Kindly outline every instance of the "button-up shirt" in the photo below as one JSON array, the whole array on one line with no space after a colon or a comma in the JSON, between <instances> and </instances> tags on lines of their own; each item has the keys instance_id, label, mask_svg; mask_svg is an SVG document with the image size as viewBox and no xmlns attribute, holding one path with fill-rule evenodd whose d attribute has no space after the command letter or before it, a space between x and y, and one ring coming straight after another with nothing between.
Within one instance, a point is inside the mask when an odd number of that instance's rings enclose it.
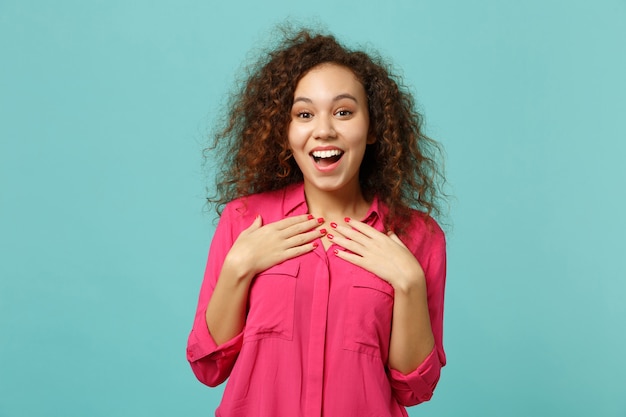
<instances>
[{"instance_id":1,"label":"button-up shirt","mask_svg":"<svg viewBox=\"0 0 626 417\"><path fill-rule=\"evenodd\" d=\"M221 345L216 344L207 328L205 313L226 255L241 231L250 226L257 214L261 215L265 224L308 212L302 183L281 190L251 195L227 204L218 223L212 242L194 323L188 340L187 357L197 378L206 385L215 386L230 377L215 416L318 417L408 416L404 407L430 400L445 361L442 339L443 306L446 263L444 234L434 220L415 210L402 238L425 272L430 320L436 346L416 370L406 375L388 366L394 295L392 286L377 276L334 255L334 245L325 250L322 244L307 254L285 261L258 274L250 284L245 326L241 333ZM385 206L375 198L363 221L380 231L384 231Z\"/></svg>"}]
</instances>

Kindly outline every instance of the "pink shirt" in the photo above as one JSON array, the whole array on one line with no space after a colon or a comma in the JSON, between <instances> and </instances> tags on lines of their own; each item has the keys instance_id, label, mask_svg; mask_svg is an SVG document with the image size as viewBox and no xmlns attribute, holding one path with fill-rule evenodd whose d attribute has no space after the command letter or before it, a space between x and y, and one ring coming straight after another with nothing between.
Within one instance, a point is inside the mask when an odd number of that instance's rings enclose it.
<instances>
[{"instance_id":1,"label":"pink shirt","mask_svg":"<svg viewBox=\"0 0 626 417\"><path fill-rule=\"evenodd\" d=\"M312 252L274 266L255 277L250 287L247 318L243 332L218 347L207 329L205 312L226 254L241 231L251 224L256 214L261 214L265 224L290 216L307 213L303 184L281 190L254 195L231 202L224 209L212 242L195 320L188 340L187 357L197 378L208 386L216 386L230 377L215 416L230 417L293 417L408 416L404 408L430 399L446 361L442 341L443 304L446 266L444 234L434 221L425 219L416 212L409 228L410 236L402 239L423 267L426 278L429 308L435 348L417 369L407 375L388 367L388 360L394 291L389 284L371 273L335 256L331 247L326 252L321 244ZM383 232L384 206L375 199L364 221Z\"/></svg>"}]
</instances>

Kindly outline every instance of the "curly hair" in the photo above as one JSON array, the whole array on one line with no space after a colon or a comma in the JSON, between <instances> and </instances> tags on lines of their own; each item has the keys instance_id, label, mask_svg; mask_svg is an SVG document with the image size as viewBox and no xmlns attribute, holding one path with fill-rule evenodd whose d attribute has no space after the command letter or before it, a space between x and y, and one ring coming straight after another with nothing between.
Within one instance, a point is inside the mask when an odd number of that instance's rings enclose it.
<instances>
[{"instance_id":1,"label":"curly hair","mask_svg":"<svg viewBox=\"0 0 626 417\"><path fill-rule=\"evenodd\" d=\"M445 181L440 166L441 149L437 143L422 133L422 116L416 111L413 96L380 57L344 47L333 36L302 30L284 36L281 44L263 55L248 71L247 79L239 91L232 96L228 107L229 113L214 137L214 144L205 150L205 156L216 150L224 163L217 181L216 195L207 199L209 203L215 204L219 215L226 203L236 198L255 193L279 189L303 180L303 176L290 152L287 135L295 89L301 78L310 70L323 63L331 63L349 68L364 87L368 100L370 131L377 140L367 147L359 174L360 185L365 199L369 201L376 195L388 208L386 222L389 229L400 231L414 208L428 215L441 215L440 204L443 200L442 186Z\"/></svg>"}]
</instances>

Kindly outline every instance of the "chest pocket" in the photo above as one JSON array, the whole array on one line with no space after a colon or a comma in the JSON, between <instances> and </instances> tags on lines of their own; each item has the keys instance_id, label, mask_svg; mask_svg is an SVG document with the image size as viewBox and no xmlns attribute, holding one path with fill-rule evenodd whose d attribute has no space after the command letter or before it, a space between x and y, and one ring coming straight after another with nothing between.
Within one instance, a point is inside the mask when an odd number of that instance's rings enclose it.
<instances>
[{"instance_id":1,"label":"chest pocket","mask_svg":"<svg viewBox=\"0 0 626 417\"><path fill-rule=\"evenodd\" d=\"M293 336L293 330L296 284L300 265L298 261L289 260L272 267L256 276L253 281L249 291L248 310L244 335L244 341L250 341L270 337L276 337L291 340Z\"/></svg>"},{"instance_id":2,"label":"chest pocket","mask_svg":"<svg viewBox=\"0 0 626 417\"><path fill-rule=\"evenodd\" d=\"M378 357L386 361L389 347L394 297L394 291L390 284L370 273L362 271L352 273L352 286L349 288L343 348Z\"/></svg>"}]
</instances>

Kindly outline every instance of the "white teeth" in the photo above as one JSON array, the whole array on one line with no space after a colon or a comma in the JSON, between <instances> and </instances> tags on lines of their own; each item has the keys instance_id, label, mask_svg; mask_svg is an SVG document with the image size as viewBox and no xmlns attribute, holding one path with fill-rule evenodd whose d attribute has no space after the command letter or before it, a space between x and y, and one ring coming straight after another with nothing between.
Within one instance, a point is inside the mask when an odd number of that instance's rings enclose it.
<instances>
[{"instance_id":1,"label":"white teeth","mask_svg":"<svg viewBox=\"0 0 626 417\"><path fill-rule=\"evenodd\" d=\"M315 151L312 152L312 156L316 158L328 158L340 155L344 152L341 151L336 149L333 150Z\"/></svg>"}]
</instances>

